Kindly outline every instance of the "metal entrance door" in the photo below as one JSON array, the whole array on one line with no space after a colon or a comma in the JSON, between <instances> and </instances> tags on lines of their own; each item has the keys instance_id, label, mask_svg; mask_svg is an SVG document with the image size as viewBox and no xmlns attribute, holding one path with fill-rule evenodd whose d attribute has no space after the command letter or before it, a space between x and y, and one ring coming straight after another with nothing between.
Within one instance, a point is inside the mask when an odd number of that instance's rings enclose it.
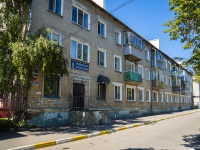
<instances>
[{"instance_id":1,"label":"metal entrance door","mask_svg":"<svg viewBox=\"0 0 200 150\"><path fill-rule=\"evenodd\" d=\"M84 107L84 99L85 89L85 85L80 83L73 83L73 110L82 111L83 111Z\"/></svg>"}]
</instances>

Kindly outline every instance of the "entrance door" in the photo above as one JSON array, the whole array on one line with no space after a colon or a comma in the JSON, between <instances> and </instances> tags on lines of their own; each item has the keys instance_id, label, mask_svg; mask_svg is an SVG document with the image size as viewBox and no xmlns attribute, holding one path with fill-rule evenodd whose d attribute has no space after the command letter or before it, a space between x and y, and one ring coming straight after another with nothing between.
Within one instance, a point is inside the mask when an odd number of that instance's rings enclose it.
<instances>
[{"instance_id":1,"label":"entrance door","mask_svg":"<svg viewBox=\"0 0 200 150\"><path fill-rule=\"evenodd\" d=\"M82 111L84 108L84 100L85 86L84 84L77 83L73 83L73 109L78 111Z\"/></svg>"}]
</instances>

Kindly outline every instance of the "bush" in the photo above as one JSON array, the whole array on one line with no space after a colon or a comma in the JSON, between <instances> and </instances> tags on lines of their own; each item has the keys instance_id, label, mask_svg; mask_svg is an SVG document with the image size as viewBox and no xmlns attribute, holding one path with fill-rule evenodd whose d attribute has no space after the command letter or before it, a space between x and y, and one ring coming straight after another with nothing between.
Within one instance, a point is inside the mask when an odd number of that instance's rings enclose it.
<instances>
[{"instance_id":1,"label":"bush","mask_svg":"<svg viewBox=\"0 0 200 150\"><path fill-rule=\"evenodd\" d=\"M0 132L3 131L8 130L12 125L11 121L7 118L0 118Z\"/></svg>"}]
</instances>

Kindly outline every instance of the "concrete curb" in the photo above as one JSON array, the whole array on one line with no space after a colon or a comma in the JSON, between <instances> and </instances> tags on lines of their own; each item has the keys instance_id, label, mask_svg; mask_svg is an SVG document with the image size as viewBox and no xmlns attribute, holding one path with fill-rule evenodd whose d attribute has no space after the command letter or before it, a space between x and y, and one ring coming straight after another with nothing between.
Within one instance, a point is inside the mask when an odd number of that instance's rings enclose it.
<instances>
[{"instance_id":1,"label":"concrete curb","mask_svg":"<svg viewBox=\"0 0 200 150\"><path fill-rule=\"evenodd\" d=\"M53 146L65 143L67 143L84 139L93 137L102 135L109 134L119 131L126 130L126 129L138 127L143 125L147 125L161 121L178 117L182 116L196 113L200 111L194 111L196 112L187 113L179 115L175 115L170 117L163 118L156 120L151 121L147 121L143 123L136 123L131 125L119 127L120 128L115 128L110 130L106 130L98 132L97 132L90 134L86 134L75 136L70 138L62 139L51 141L43 142L30 145L8 149L9 150L24 150L37 149L46 147Z\"/></svg>"}]
</instances>

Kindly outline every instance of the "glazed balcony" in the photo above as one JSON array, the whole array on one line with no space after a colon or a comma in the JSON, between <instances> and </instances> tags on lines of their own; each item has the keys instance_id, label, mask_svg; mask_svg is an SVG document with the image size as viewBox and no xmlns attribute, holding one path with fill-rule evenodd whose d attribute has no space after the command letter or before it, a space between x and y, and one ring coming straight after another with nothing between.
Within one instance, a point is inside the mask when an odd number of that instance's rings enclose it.
<instances>
[{"instance_id":1,"label":"glazed balcony","mask_svg":"<svg viewBox=\"0 0 200 150\"><path fill-rule=\"evenodd\" d=\"M124 39L124 50L123 48L124 52L124 56L130 59L135 60L137 61L142 59L142 55L143 55L142 51L143 47L143 40L138 36L130 32L125 32L123 33Z\"/></svg>"},{"instance_id":2,"label":"glazed balcony","mask_svg":"<svg viewBox=\"0 0 200 150\"><path fill-rule=\"evenodd\" d=\"M162 53L158 51L152 50L151 55L151 65L152 69L155 68L155 69L158 68L162 70L163 68L163 54Z\"/></svg>"},{"instance_id":3,"label":"glazed balcony","mask_svg":"<svg viewBox=\"0 0 200 150\"><path fill-rule=\"evenodd\" d=\"M184 82L188 82L189 81L187 76L181 76L181 80Z\"/></svg>"},{"instance_id":4,"label":"glazed balcony","mask_svg":"<svg viewBox=\"0 0 200 150\"><path fill-rule=\"evenodd\" d=\"M142 78L141 74L139 74L135 72L131 71L126 71L128 72L124 72L124 81L128 83L137 84L142 82Z\"/></svg>"},{"instance_id":5,"label":"glazed balcony","mask_svg":"<svg viewBox=\"0 0 200 150\"><path fill-rule=\"evenodd\" d=\"M164 89L164 83L162 81L154 79L153 81L152 79L152 85L153 89Z\"/></svg>"}]
</instances>

